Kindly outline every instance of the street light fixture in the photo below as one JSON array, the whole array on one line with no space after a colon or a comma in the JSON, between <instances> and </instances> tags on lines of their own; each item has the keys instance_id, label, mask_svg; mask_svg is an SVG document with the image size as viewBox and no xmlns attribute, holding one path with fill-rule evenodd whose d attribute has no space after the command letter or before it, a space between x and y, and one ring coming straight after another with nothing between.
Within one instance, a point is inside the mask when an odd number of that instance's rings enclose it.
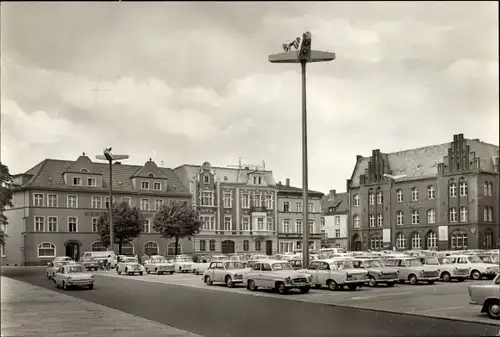
<instances>
[{"instance_id":1,"label":"street light fixture","mask_svg":"<svg viewBox=\"0 0 500 337\"><path fill-rule=\"evenodd\" d=\"M315 50L311 50L312 37L310 31L303 34L300 50L290 51L293 46L297 49L301 40L298 36L294 41L283 45L285 52L271 55L269 55L269 62L274 63L300 63L302 72L302 150L303 172L303 241L302 245L303 257L303 266L307 267L309 263L309 234L308 211L308 173L307 150L307 116L306 93L306 64L312 62L327 62L335 59L335 53Z\"/></svg>"},{"instance_id":2,"label":"street light fixture","mask_svg":"<svg viewBox=\"0 0 500 337\"><path fill-rule=\"evenodd\" d=\"M393 176L395 175L386 174L382 175L390 180L390 194L389 198L390 206L390 214L391 236L391 250L394 250L396 239L396 224L394 220L393 222L392 192L395 180L396 181L407 177L406 176L405 174L399 175Z\"/></svg>"},{"instance_id":3,"label":"street light fixture","mask_svg":"<svg viewBox=\"0 0 500 337\"><path fill-rule=\"evenodd\" d=\"M112 169L113 161L127 159L129 158L129 155L114 155L111 153L112 147L104 149L103 155L97 155L95 159L108 161L109 165L109 194L108 211L110 234L110 250L114 251L113 224L112 209L113 205L112 188Z\"/></svg>"}]
</instances>

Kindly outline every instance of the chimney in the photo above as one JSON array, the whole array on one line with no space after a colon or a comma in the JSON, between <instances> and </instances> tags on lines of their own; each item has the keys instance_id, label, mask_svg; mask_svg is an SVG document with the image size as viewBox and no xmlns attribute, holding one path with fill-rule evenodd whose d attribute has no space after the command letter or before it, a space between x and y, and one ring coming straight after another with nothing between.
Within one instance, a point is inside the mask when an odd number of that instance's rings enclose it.
<instances>
[{"instance_id":1,"label":"chimney","mask_svg":"<svg viewBox=\"0 0 500 337\"><path fill-rule=\"evenodd\" d=\"M356 155L356 162L358 162L363 158L362 155Z\"/></svg>"},{"instance_id":2,"label":"chimney","mask_svg":"<svg viewBox=\"0 0 500 337\"><path fill-rule=\"evenodd\" d=\"M334 189L329 191L330 196L331 196L335 197L336 195L336 190Z\"/></svg>"},{"instance_id":3,"label":"chimney","mask_svg":"<svg viewBox=\"0 0 500 337\"><path fill-rule=\"evenodd\" d=\"M289 187L290 185L290 179L288 178L286 178L286 186Z\"/></svg>"}]
</instances>

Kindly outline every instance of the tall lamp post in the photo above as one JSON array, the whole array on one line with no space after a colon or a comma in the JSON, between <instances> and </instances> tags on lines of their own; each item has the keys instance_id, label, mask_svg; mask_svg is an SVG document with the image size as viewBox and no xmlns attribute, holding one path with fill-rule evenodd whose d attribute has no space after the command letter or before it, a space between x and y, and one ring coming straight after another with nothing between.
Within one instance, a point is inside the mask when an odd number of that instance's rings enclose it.
<instances>
[{"instance_id":1,"label":"tall lamp post","mask_svg":"<svg viewBox=\"0 0 500 337\"><path fill-rule=\"evenodd\" d=\"M406 177L406 175L405 174L396 176L388 174L386 174L382 175L390 180L389 202L390 204L390 212L389 216L391 231L391 250L394 250L395 245L396 241L396 223L393 218L393 206L392 193L395 181Z\"/></svg>"},{"instance_id":2,"label":"tall lamp post","mask_svg":"<svg viewBox=\"0 0 500 337\"><path fill-rule=\"evenodd\" d=\"M303 173L303 241L302 245L303 257L303 266L308 266L309 262L309 239L308 206L308 173L307 150L307 121L306 88L306 64L312 62L327 62L335 59L335 53L313 50L311 50L311 44L312 40L310 32L304 32L302 39L302 43L299 50L291 51L291 48L299 49L300 37L289 43L282 45L285 52L271 55L269 55L269 62L274 63L301 63L302 91L302 151Z\"/></svg>"},{"instance_id":3,"label":"tall lamp post","mask_svg":"<svg viewBox=\"0 0 500 337\"><path fill-rule=\"evenodd\" d=\"M108 211L110 236L110 240L109 244L110 246L110 250L114 251L113 225L112 209L113 205L112 188L113 177L112 172L113 166L113 161L127 159L130 157L127 155L114 155L111 153L112 147L104 149L103 155L96 155L96 159L100 160L104 160L108 161L109 165L109 194Z\"/></svg>"}]
</instances>

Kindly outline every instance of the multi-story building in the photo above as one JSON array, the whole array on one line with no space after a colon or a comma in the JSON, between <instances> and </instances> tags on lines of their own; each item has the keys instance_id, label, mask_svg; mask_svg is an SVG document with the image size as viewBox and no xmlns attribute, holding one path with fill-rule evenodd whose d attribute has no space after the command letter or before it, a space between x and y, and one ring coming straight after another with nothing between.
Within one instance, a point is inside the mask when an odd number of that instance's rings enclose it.
<instances>
[{"instance_id":1,"label":"multi-story building","mask_svg":"<svg viewBox=\"0 0 500 337\"><path fill-rule=\"evenodd\" d=\"M366 158L358 155L351 179L347 181L350 204L350 245L353 250L387 248L394 247L398 249L470 249L499 247L498 237L499 223L498 213L499 207L499 147L482 142L477 139L464 139L463 134L453 135L453 142L386 154L374 149L371 157Z\"/></svg>"},{"instance_id":2,"label":"multi-story building","mask_svg":"<svg viewBox=\"0 0 500 337\"><path fill-rule=\"evenodd\" d=\"M303 207L308 207L309 214L308 218L309 238L309 245L311 249L317 249L321 248L321 200L324 194L322 192L312 191L308 191L308 205L303 205L303 196L301 188L290 186L290 179L287 178L285 184L279 182L277 186L278 202L278 230L279 252L293 252L302 249L302 242L304 225L303 220Z\"/></svg>"},{"instance_id":3,"label":"multi-story building","mask_svg":"<svg viewBox=\"0 0 500 337\"><path fill-rule=\"evenodd\" d=\"M107 249L106 245L100 243L97 225L99 217L106 212L109 204L108 190L109 186L109 164L92 162L84 153L76 161L47 159L41 162L26 172L14 176L15 183L19 186L13 193L13 206L4 213L8 219L5 255L2 260L3 264L16 265L40 265L57 256L69 256L77 259L85 251L101 251ZM163 238L152 230L152 218L163 203L175 200L185 200L190 202L191 196L172 169L157 166L153 161L149 160L144 166L126 165L117 162L112 165L113 175L113 201L126 201L132 206L136 206L145 214L147 221L140 236L122 247L122 252L127 255L159 254L166 255L173 255L175 250L175 241ZM192 239L181 239L179 243L179 252L192 253ZM117 252L119 247L114 247Z\"/></svg>"},{"instance_id":4,"label":"multi-story building","mask_svg":"<svg viewBox=\"0 0 500 337\"><path fill-rule=\"evenodd\" d=\"M277 250L277 233L276 228L277 216L275 204L277 194L272 172L256 167L242 166L238 168L220 167L213 167L206 161L202 166L184 165L176 168L175 172L192 195L192 202L200 213L200 217L204 224L200 232L194 239L196 253L205 254L257 253L274 254Z\"/></svg>"},{"instance_id":5,"label":"multi-story building","mask_svg":"<svg viewBox=\"0 0 500 337\"><path fill-rule=\"evenodd\" d=\"M322 201L322 207L321 230L323 237L321 244L323 248L342 248L347 249L348 247L347 243L348 239L348 216L349 212L348 197L348 193L336 193L336 190L330 190L328 195L325 195Z\"/></svg>"}]
</instances>

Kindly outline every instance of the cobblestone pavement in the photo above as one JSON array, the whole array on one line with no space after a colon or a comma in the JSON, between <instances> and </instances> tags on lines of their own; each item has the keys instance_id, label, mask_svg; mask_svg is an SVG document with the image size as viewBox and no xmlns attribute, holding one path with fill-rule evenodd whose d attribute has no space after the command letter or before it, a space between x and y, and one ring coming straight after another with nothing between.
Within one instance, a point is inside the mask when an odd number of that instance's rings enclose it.
<instances>
[{"instance_id":1,"label":"cobblestone pavement","mask_svg":"<svg viewBox=\"0 0 500 337\"><path fill-rule=\"evenodd\" d=\"M51 336L63 336L68 337L72 336L113 337L150 337L154 336L179 337L202 337L199 335L164 325L97 304L2 276L0 280L1 284L1 336Z\"/></svg>"}]
</instances>

